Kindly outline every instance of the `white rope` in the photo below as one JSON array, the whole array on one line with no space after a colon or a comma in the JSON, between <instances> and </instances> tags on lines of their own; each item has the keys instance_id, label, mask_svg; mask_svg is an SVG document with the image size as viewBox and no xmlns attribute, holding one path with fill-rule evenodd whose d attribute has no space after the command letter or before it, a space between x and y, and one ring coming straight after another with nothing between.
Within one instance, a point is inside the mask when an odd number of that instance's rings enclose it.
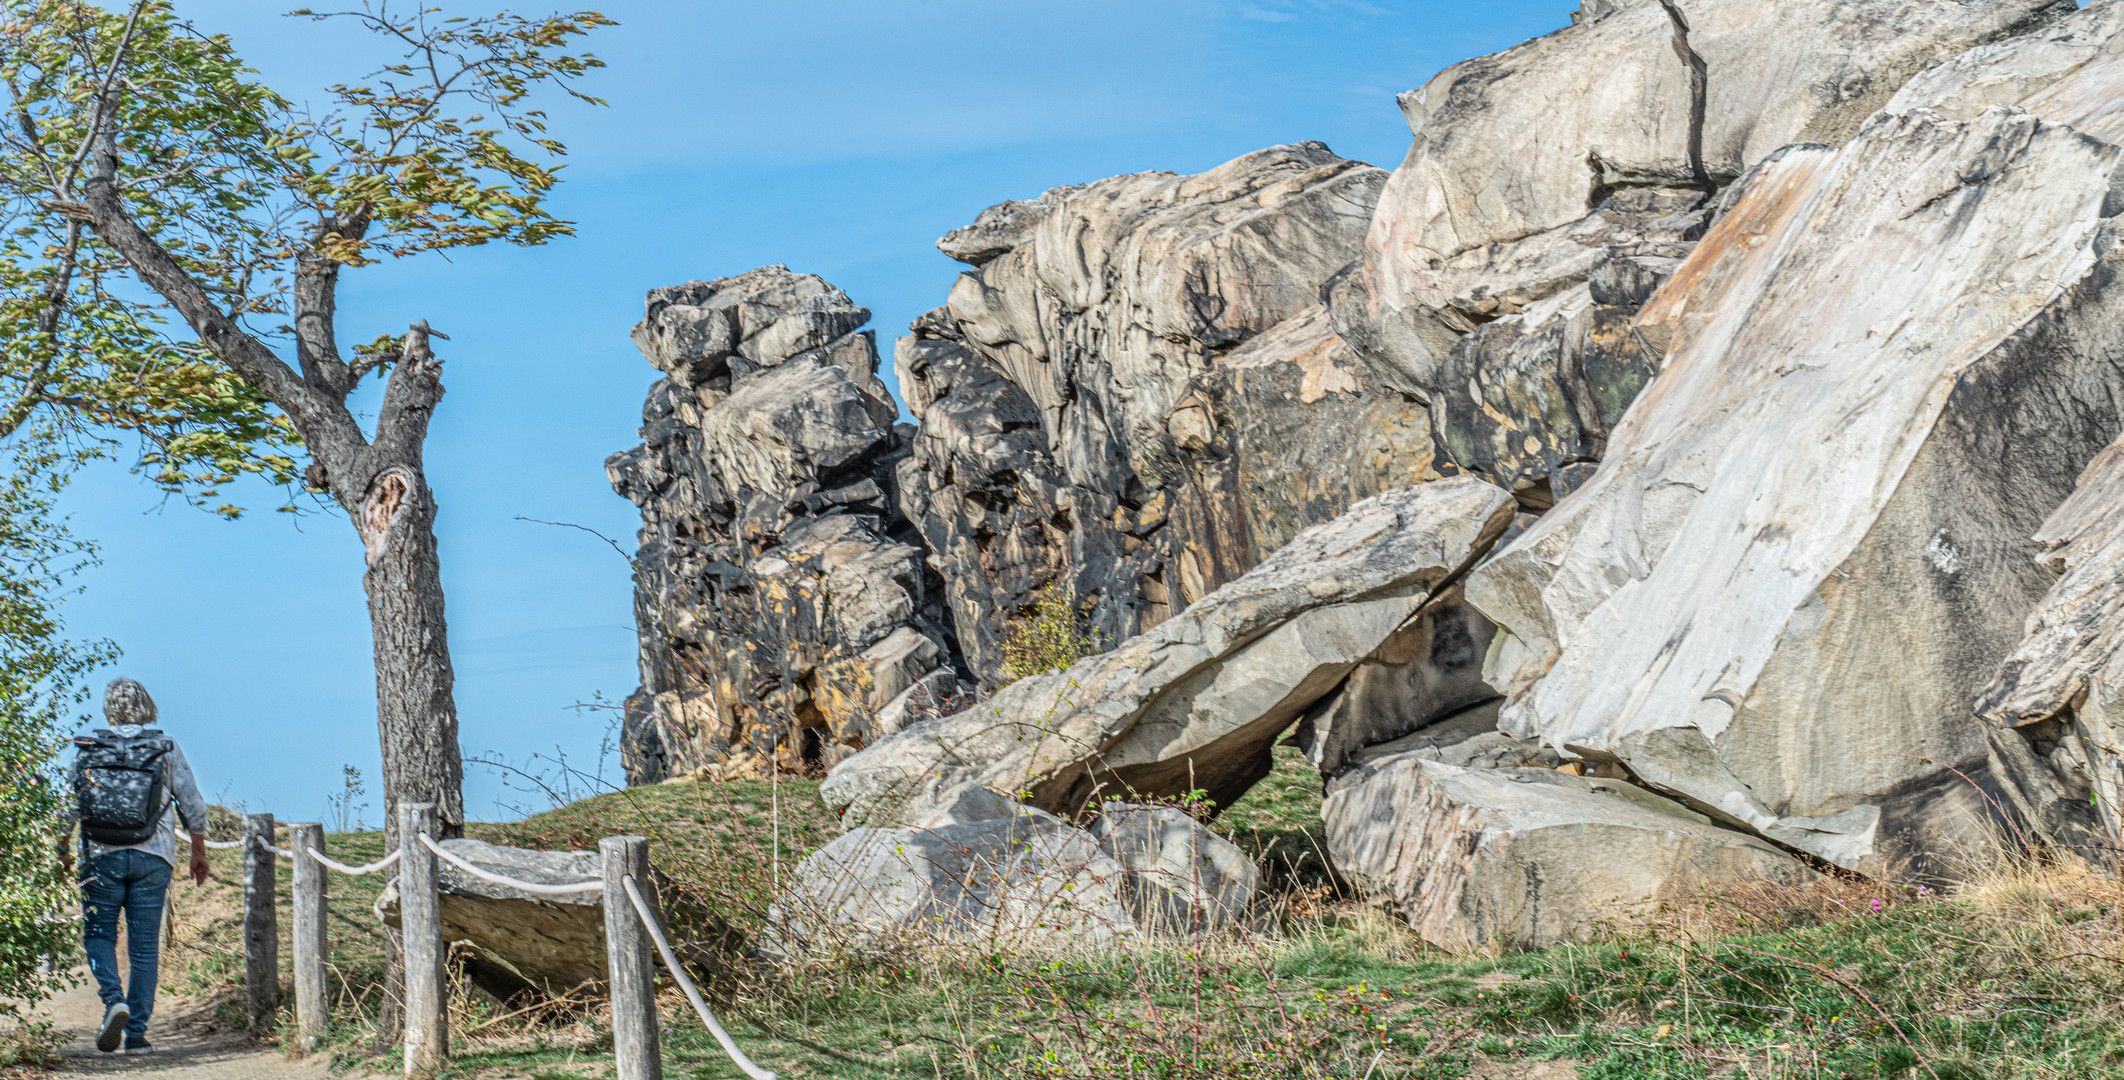
<instances>
[{"instance_id":1,"label":"white rope","mask_svg":"<svg viewBox=\"0 0 2124 1080\"><path fill-rule=\"evenodd\" d=\"M261 836L258 840L259 845L267 851L275 855L292 860L295 853L291 850L283 849L276 846L267 839Z\"/></svg>"},{"instance_id":2,"label":"white rope","mask_svg":"<svg viewBox=\"0 0 2124 1080\"><path fill-rule=\"evenodd\" d=\"M532 883L489 872L474 865L443 848L423 832L418 835L421 842L439 857L463 871L490 882L529 893L551 895L569 895L603 890L602 880L555 885Z\"/></svg>"},{"instance_id":3,"label":"white rope","mask_svg":"<svg viewBox=\"0 0 2124 1080\"><path fill-rule=\"evenodd\" d=\"M734 1063L755 1080L777 1080L777 1074L759 1067L744 1054L720 1025L705 1003L698 989L679 964L674 952L638 890L633 875L623 877L624 888L658 950L666 968L677 982L707 1027Z\"/></svg>"},{"instance_id":4,"label":"white rope","mask_svg":"<svg viewBox=\"0 0 2124 1080\"><path fill-rule=\"evenodd\" d=\"M204 843L206 847L213 849L230 849L239 848L243 845L243 841L239 840L233 841L223 841L205 840Z\"/></svg>"},{"instance_id":5,"label":"white rope","mask_svg":"<svg viewBox=\"0 0 2124 1080\"><path fill-rule=\"evenodd\" d=\"M388 868L401 858L401 851L394 851L380 860L358 867L352 867L329 858L315 848L311 847L306 850L310 857L322 865L342 873L354 876L364 876Z\"/></svg>"}]
</instances>

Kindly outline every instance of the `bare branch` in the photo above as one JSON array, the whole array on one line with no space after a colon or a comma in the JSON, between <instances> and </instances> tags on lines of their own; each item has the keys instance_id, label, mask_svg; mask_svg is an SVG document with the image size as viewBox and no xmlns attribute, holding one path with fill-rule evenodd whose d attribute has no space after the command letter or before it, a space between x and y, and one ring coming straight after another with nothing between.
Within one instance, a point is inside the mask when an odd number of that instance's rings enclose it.
<instances>
[{"instance_id":1,"label":"bare branch","mask_svg":"<svg viewBox=\"0 0 2124 1080\"><path fill-rule=\"evenodd\" d=\"M115 109L117 99L114 93L120 71L138 26L138 20L148 0L135 0L122 35L96 97L96 105L81 146L70 160L60 185L59 195L63 197L70 195L74 181L79 177L80 171L89 156L107 117L106 109Z\"/></svg>"}]
</instances>

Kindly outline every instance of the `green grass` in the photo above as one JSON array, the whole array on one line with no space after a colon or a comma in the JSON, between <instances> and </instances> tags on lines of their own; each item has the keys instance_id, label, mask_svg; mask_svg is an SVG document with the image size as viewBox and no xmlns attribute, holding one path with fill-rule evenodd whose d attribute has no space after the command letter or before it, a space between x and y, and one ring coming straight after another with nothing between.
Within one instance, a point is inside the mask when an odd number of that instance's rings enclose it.
<instances>
[{"instance_id":1,"label":"green grass","mask_svg":"<svg viewBox=\"0 0 2124 1080\"><path fill-rule=\"evenodd\" d=\"M1273 770L1212 821L1213 828L1230 838L1264 866L1266 887L1319 899L1345 890L1332 869L1321 827L1322 777L1296 748L1279 744L1273 749Z\"/></svg>"}]
</instances>

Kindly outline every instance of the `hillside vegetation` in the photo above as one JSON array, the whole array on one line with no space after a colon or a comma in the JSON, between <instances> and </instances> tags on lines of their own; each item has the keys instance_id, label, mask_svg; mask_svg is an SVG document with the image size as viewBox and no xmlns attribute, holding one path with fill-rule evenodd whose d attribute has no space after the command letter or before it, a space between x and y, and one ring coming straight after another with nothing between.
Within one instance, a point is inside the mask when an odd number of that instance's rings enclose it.
<instances>
[{"instance_id":1,"label":"hillside vegetation","mask_svg":"<svg viewBox=\"0 0 2124 1080\"><path fill-rule=\"evenodd\" d=\"M1251 932L1066 954L997 955L966 949L875 951L773 968L743 955L775 877L837 832L805 781L677 782L600 795L513 823L472 825L476 839L549 848L590 848L601 835L648 834L671 906L720 1018L754 1058L785 1077L1221 1077L1760 1078L1917 1077L2042 1079L2123 1077L2124 884L2080 866L2000 858L1952 895L1843 879L1805 888L1727 890L1674 900L1650 926L1609 930L1584 943L1478 958L1445 955L1346 895L1319 862L1317 779L1286 749L1274 773L1216 823L1272 865L1267 911ZM505 1005L462 983L452 1022L458 1045L449 1076L609 1076L611 1047L596 988L532 1007ZM382 959L372 905L379 881L333 877L331 934L340 1020L331 1049L343 1066L396 1071L395 1051L370 1046ZM236 1020L241 977L234 853L215 852L215 878L206 890L179 890L171 983L225 1004L224 1019ZM740 1076L676 993L663 997L667 1073L703 1080ZM383 854L380 832L330 835L334 856L363 861ZM710 916L725 938L703 940ZM778 801L781 862L773 859Z\"/></svg>"}]
</instances>

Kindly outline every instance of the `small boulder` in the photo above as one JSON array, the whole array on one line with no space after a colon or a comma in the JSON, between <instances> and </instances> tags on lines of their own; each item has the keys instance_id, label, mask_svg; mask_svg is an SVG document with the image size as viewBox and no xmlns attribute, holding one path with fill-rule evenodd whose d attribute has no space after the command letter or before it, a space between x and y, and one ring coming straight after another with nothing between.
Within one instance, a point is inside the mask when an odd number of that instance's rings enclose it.
<instances>
[{"instance_id":1,"label":"small boulder","mask_svg":"<svg viewBox=\"0 0 2124 1080\"><path fill-rule=\"evenodd\" d=\"M1323 809L1329 848L1336 865L1364 894L1401 914L1429 942L1458 953L1506 947L1545 947L1641 919L1660 902L1707 883L1752 879L1796 883L1811 879L1815 872L1764 840L1719 826L1677 804L1627 782L1578 776L1547 768L1468 769L1406 753L1359 767L1333 783Z\"/></svg>"},{"instance_id":2,"label":"small boulder","mask_svg":"<svg viewBox=\"0 0 2124 1080\"><path fill-rule=\"evenodd\" d=\"M768 955L786 957L797 952L952 942L977 944L985 948L1099 944L1135 934L1136 924L1124 900L1125 867L1105 854L1094 836L1036 808L1017 807L1011 815L926 828L858 828L847 832L799 864L787 888L772 907L762 945Z\"/></svg>"},{"instance_id":3,"label":"small boulder","mask_svg":"<svg viewBox=\"0 0 2124 1080\"><path fill-rule=\"evenodd\" d=\"M1204 827L1188 814L1174 807L1109 802L1089 828L1103 851L1130 871L1127 898L1138 923L1147 930L1188 932L1236 923L1245 913L1260 885L1260 867L1235 844Z\"/></svg>"}]
</instances>

